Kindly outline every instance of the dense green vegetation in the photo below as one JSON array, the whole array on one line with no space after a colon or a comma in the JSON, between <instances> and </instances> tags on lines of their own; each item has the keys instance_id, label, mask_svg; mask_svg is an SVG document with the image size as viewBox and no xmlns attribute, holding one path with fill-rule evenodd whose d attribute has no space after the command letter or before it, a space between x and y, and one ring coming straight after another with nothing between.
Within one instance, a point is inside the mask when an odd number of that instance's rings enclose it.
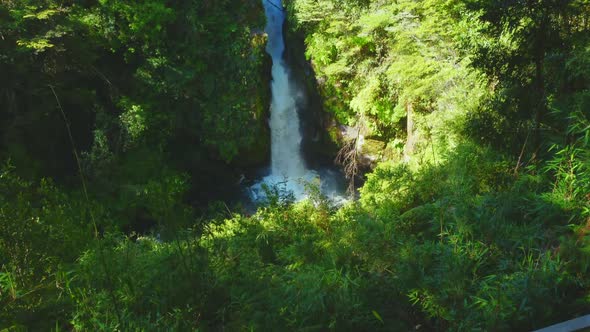
<instances>
[{"instance_id":1,"label":"dense green vegetation","mask_svg":"<svg viewBox=\"0 0 590 332\"><path fill-rule=\"evenodd\" d=\"M307 201L294 202L287 197L273 197L253 215L219 202L210 186L233 188L238 168L265 163L269 143L265 121L268 98L268 61L264 56L263 13L260 1L87 1L30 0L0 2L0 213L0 331L66 330L344 330L423 331L529 330L590 313L590 2L581 0L496 1L478 0L288 0L290 37L305 38L306 54L314 70L325 110L341 123L358 128L353 159L368 151L363 141L380 142L378 166L367 175L358 200L336 208L312 187Z\"/></svg>"}]
</instances>

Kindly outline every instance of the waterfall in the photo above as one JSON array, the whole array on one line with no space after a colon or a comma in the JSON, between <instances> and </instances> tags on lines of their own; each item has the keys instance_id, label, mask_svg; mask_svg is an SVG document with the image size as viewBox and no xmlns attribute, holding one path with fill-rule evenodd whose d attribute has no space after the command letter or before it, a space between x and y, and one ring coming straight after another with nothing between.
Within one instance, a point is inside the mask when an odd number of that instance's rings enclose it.
<instances>
[{"instance_id":1,"label":"waterfall","mask_svg":"<svg viewBox=\"0 0 590 332\"><path fill-rule=\"evenodd\" d=\"M267 22L265 30L268 37L266 52L272 57L272 75L271 90L272 96L270 108L271 150L271 173L249 188L251 199L255 201L265 200L266 196L264 187L274 187L279 189L281 194L291 193L297 201L306 197L306 183L314 183L319 186L322 192L331 197L341 197L336 179L338 175L330 170L323 170L317 171L307 169L301 151L301 140L300 121L297 110L297 98L303 98L304 94L291 79L289 67L283 58L285 47L283 35L283 27L285 19L285 13L280 0L263 0ZM320 173L323 177L320 183Z\"/></svg>"},{"instance_id":2,"label":"waterfall","mask_svg":"<svg viewBox=\"0 0 590 332\"><path fill-rule=\"evenodd\" d=\"M306 172L304 161L300 150L301 136L296 105L297 92L294 84L290 80L288 68L283 59L283 54L285 47L283 36L283 25L285 17L279 0L263 0L267 18L267 25L265 30L268 36L266 51L272 57L272 80L271 85L272 97L270 109L271 149L271 163L272 175L283 177L290 180L298 179L304 176Z\"/></svg>"}]
</instances>

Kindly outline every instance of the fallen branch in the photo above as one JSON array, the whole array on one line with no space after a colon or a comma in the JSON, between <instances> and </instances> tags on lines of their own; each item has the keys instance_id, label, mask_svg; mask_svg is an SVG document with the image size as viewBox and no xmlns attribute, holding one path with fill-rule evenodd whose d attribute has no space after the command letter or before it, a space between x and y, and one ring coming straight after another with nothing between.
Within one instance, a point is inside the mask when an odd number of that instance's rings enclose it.
<instances>
[{"instance_id":1,"label":"fallen branch","mask_svg":"<svg viewBox=\"0 0 590 332\"><path fill-rule=\"evenodd\" d=\"M359 158L360 154L358 141L360 136L360 126L359 126L355 137L351 139L344 143L337 156L335 162L343 166L343 169L345 176L349 183L348 184L347 192L351 195L354 195L355 189L355 179L359 171Z\"/></svg>"},{"instance_id":2,"label":"fallen branch","mask_svg":"<svg viewBox=\"0 0 590 332\"><path fill-rule=\"evenodd\" d=\"M272 2L273 1L268 0L264 0L267 2L271 5L278 9L279 10L283 12L285 11L285 9L281 7L280 7Z\"/></svg>"},{"instance_id":3,"label":"fallen branch","mask_svg":"<svg viewBox=\"0 0 590 332\"><path fill-rule=\"evenodd\" d=\"M530 131L526 133L528 134L527 135L526 138L521 150L517 163L514 170L514 175L518 175L518 172L525 149L528 142Z\"/></svg>"}]
</instances>

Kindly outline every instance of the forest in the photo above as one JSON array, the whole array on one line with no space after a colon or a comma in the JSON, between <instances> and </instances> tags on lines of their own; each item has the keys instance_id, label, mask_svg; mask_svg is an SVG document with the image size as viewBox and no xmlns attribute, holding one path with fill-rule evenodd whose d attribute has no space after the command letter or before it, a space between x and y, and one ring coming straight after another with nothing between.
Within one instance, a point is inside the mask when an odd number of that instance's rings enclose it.
<instances>
[{"instance_id":1,"label":"forest","mask_svg":"<svg viewBox=\"0 0 590 332\"><path fill-rule=\"evenodd\" d=\"M590 0L117 0L1 0L0 5L0 331L531 331L590 313ZM294 72L317 97L316 128L320 128L320 153L341 166L349 185L347 202L336 204L312 183L303 200L273 188L266 188L267 199L254 206L242 200L243 180L270 164L272 142L269 125L273 60L268 56L265 8L271 5L285 14L285 52Z\"/></svg>"}]
</instances>

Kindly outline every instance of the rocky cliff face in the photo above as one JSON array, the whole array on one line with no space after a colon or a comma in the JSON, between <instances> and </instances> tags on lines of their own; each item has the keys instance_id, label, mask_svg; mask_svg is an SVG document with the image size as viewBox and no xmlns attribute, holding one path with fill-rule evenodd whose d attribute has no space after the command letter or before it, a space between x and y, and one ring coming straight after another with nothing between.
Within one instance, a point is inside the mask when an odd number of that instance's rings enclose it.
<instances>
[{"instance_id":1,"label":"rocky cliff face","mask_svg":"<svg viewBox=\"0 0 590 332\"><path fill-rule=\"evenodd\" d=\"M302 144L303 155L309 167L314 168L333 164L341 144L341 137L338 124L331 114L324 110L324 102L320 93L320 82L317 81L312 64L305 57L305 50L304 35L289 28L289 23L287 19L285 30L285 37L286 43L285 58L292 70L292 76L303 93L299 101L298 111L301 121L301 127L303 139Z\"/></svg>"}]
</instances>

